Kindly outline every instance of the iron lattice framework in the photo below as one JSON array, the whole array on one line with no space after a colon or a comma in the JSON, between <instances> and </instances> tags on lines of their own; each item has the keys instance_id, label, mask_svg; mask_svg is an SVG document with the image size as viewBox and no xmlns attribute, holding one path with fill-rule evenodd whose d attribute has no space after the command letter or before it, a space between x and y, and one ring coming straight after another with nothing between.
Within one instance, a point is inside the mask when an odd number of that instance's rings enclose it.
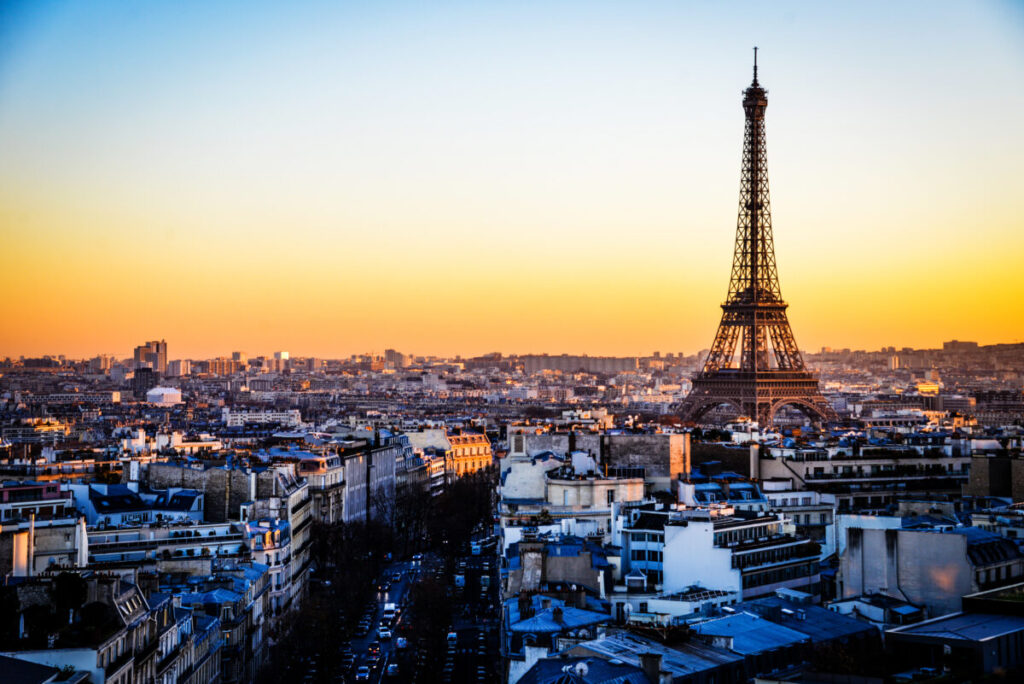
<instances>
[{"instance_id":1,"label":"iron lattice framework","mask_svg":"<svg viewBox=\"0 0 1024 684\"><path fill-rule=\"evenodd\" d=\"M679 407L683 420L695 421L717 405L728 404L765 427L771 425L776 411L784 405L793 405L813 419L835 420L835 413L820 391L816 377L806 369L789 323L778 280L771 221L766 155L765 116L768 92L758 83L755 47L754 79L744 93L745 131L737 229L729 289L718 331L702 370L693 380L693 389Z\"/></svg>"}]
</instances>

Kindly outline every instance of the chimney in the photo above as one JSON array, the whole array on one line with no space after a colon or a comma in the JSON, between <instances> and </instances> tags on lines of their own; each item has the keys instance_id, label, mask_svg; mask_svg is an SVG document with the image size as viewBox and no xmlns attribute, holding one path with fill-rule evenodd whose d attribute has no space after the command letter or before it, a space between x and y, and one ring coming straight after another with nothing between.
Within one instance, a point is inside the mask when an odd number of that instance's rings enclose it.
<instances>
[{"instance_id":1,"label":"chimney","mask_svg":"<svg viewBox=\"0 0 1024 684\"><path fill-rule=\"evenodd\" d=\"M556 607L552 612L552 618L557 624L562 625L564 624L564 620L563 611L561 607Z\"/></svg>"},{"instance_id":2,"label":"chimney","mask_svg":"<svg viewBox=\"0 0 1024 684\"><path fill-rule=\"evenodd\" d=\"M749 452L750 456L749 463L750 474L749 475L750 479L755 480L760 479L760 451L759 444L755 443L752 443Z\"/></svg>"},{"instance_id":3,"label":"chimney","mask_svg":"<svg viewBox=\"0 0 1024 684\"><path fill-rule=\"evenodd\" d=\"M542 610L546 610L550 608L551 606L551 602L549 598L543 598L541 604Z\"/></svg>"},{"instance_id":4,"label":"chimney","mask_svg":"<svg viewBox=\"0 0 1024 684\"><path fill-rule=\"evenodd\" d=\"M641 667L651 684L658 684L660 680L660 675L662 659L662 655L648 652L640 654Z\"/></svg>"},{"instance_id":5,"label":"chimney","mask_svg":"<svg viewBox=\"0 0 1024 684\"><path fill-rule=\"evenodd\" d=\"M533 607L531 598L529 595L520 593L518 602L520 619L525 619L533 616Z\"/></svg>"}]
</instances>

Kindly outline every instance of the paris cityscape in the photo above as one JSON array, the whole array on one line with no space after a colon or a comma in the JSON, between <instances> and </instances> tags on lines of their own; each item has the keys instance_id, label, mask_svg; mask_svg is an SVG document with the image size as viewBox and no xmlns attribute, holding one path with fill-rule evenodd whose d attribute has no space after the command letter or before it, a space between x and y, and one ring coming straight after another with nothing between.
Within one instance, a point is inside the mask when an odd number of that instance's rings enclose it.
<instances>
[{"instance_id":1,"label":"paris cityscape","mask_svg":"<svg viewBox=\"0 0 1024 684\"><path fill-rule=\"evenodd\" d=\"M176 5L10 3L0 18L0 684L340 684L349 682L554 684L1024 682L1024 238L1019 110L1024 101L1024 6L995 2L830 6L812 3L460 4L183 3Z\"/></svg>"}]
</instances>

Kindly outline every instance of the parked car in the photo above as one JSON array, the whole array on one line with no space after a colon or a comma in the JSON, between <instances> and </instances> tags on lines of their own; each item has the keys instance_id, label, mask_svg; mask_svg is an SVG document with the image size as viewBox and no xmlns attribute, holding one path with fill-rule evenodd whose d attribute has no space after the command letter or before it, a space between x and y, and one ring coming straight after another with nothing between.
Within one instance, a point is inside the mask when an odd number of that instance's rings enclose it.
<instances>
[{"instance_id":1,"label":"parked car","mask_svg":"<svg viewBox=\"0 0 1024 684\"><path fill-rule=\"evenodd\" d=\"M355 678L356 681L368 681L370 674L370 669L367 665L362 665L357 668Z\"/></svg>"}]
</instances>

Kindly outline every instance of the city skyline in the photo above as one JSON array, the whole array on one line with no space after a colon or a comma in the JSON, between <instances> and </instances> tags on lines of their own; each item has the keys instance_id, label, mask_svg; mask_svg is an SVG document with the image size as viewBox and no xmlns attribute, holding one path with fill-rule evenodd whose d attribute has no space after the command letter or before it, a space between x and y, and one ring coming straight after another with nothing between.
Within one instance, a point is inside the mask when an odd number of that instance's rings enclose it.
<instances>
[{"instance_id":1,"label":"city skyline","mask_svg":"<svg viewBox=\"0 0 1024 684\"><path fill-rule=\"evenodd\" d=\"M761 46L761 77L772 98L770 172L781 278L801 347L933 347L951 338L1010 344L1023 340L1024 298L1013 256L1024 248L1017 162L1024 148L1015 120L1024 96L1024 13L1015 3L937 4L924 16L913 3L842 9L795 3L781 9L587 5L420 8L306 6L283 13L259 2L246 11L198 6L128 10L119 2L81 8L14 5L0 39L0 210L5 249L0 254L0 357L60 353L79 358L157 338L171 339L172 358L220 356L242 338L253 349L291 349L326 358L401 345L425 354L542 353L635 354L637 349L702 350L720 314L735 224L742 112L735 97L749 80L750 46Z\"/></svg>"},{"instance_id":2,"label":"city skyline","mask_svg":"<svg viewBox=\"0 0 1024 684\"><path fill-rule=\"evenodd\" d=\"M240 353L242 361L259 358L272 359L277 354L284 354L293 359L314 358L328 360L343 360L355 357L371 356L383 358L387 352L396 351L409 358L470 359L497 353L504 357L547 356L555 357L564 356L623 358L666 358L670 355L687 357L698 356L703 357L710 351L709 347L697 349L650 349L618 354L601 354L571 349L548 351L535 349L519 350L493 350L472 354L454 352L428 353L398 345L389 345L376 349L366 349L334 355L316 353L301 349L285 349L280 346L254 350L243 345L238 345L226 350L215 350L209 353L168 353L167 359L194 360L230 358ZM873 348L862 348L825 345L814 348L800 348L800 352L811 355L825 353L891 353L941 350L950 343L975 344L981 347L1022 344L1017 342L1004 341L989 344L968 340L947 339L925 347L889 344ZM108 350L91 351L81 355L68 354L56 349L34 355L23 354L0 356L0 360L4 359L63 358L73 361L86 361L100 357L108 357L115 361L133 361L132 345L128 345L129 351L123 352ZM176 349L175 345L169 344L171 351ZM142 347L135 346L136 351Z\"/></svg>"}]
</instances>

